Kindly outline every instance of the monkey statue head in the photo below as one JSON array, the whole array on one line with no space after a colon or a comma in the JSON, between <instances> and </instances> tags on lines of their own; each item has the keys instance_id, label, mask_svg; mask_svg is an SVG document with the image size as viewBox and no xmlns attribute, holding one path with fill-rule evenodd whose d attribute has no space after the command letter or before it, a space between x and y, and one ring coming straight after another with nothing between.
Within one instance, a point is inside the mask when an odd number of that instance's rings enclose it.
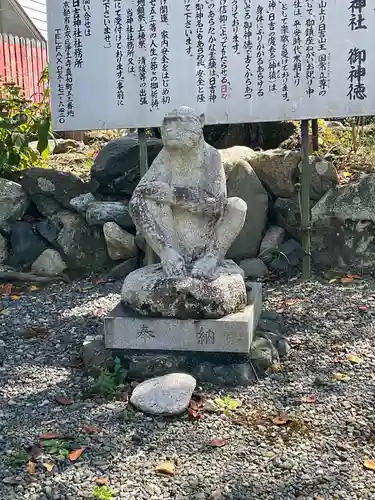
<instances>
[{"instance_id":1,"label":"monkey statue head","mask_svg":"<svg viewBox=\"0 0 375 500\"><path fill-rule=\"evenodd\" d=\"M199 116L192 108L186 106L182 106L177 109L174 109L169 113L165 115L161 129L161 134L164 146L166 149L175 150L173 149L189 150L195 148L204 140L203 135L204 116L203 114Z\"/></svg>"}]
</instances>

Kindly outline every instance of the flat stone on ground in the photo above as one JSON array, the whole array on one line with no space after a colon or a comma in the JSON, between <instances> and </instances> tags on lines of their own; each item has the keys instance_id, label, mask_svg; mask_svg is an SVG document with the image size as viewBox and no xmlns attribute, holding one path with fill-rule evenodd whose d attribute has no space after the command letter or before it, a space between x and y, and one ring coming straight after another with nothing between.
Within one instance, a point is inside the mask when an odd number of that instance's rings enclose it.
<instances>
[{"instance_id":1,"label":"flat stone on ground","mask_svg":"<svg viewBox=\"0 0 375 500\"><path fill-rule=\"evenodd\" d=\"M155 415L177 415L185 411L189 404L193 392L196 386L196 381L191 375L180 373L175 373L151 379L150 379L138 385L134 390L130 400L131 404L143 412Z\"/></svg>"}]
</instances>

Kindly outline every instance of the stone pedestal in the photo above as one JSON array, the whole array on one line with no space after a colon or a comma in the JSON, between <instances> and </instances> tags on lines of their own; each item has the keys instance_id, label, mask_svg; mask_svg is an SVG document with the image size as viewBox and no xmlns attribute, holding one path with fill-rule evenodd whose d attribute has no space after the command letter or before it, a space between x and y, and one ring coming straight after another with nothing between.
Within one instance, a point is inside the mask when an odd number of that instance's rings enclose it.
<instances>
[{"instance_id":1,"label":"stone pedestal","mask_svg":"<svg viewBox=\"0 0 375 500\"><path fill-rule=\"evenodd\" d=\"M246 305L246 289L242 269L232 261L226 259L216 271L214 280L196 279L190 276L167 278L160 264L151 265L138 269L127 276L123 284L121 296L123 306L145 317L173 318L182 320L211 319L217 319L243 310Z\"/></svg>"},{"instance_id":2,"label":"stone pedestal","mask_svg":"<svg viewBox=\"0 0 375 500\"><path fill-rule=\"evenodd\" d=\"M260 283L253 283L251 290L248 295L248 304L242 312L228 315L218 319L192 319L154 318L142 316L119 304L111 314L104 319L105 345L107 349L146 350L151 351L214 352L248 354L257 326L261 311L262 300Z\"/></svg>"}]
</instances>

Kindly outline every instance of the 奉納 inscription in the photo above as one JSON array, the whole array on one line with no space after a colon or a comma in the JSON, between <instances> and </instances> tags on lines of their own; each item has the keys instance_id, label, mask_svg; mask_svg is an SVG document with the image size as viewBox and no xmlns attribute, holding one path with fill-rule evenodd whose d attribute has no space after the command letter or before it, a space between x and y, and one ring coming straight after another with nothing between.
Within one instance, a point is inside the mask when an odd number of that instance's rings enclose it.
<instances>
[{"instance_id":1,"label":"\u5949\u7d0d inscription","mask_svg":"<svg viewBox=\"0 0 375 500\"><path fill-rule=\"evenodd\" d=\"M137 334L137 339L142 340L140 341L146 342L154 339L155 337L155 335L153 331L146 325L143 325L138 329Z\"/></svg>"},{"instance_id":2,"label":"\u5949\u7d0d inscription","mask_svg":"<svg viewBox=\"0 0 375 500\"><path fill-rule=\"evenodd\" d=\"M196 335L197 344L202 345L215 345L215 334L214 330L210 329L206 329L202 327L201 326Z\"/></svg>"}]
</instances>

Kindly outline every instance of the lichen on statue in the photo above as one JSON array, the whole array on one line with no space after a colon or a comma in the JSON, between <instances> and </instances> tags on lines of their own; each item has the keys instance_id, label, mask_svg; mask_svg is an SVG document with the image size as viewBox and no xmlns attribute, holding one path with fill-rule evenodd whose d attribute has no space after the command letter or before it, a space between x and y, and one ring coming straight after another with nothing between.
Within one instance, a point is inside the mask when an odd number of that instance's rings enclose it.
<instances>
[{"instance_id":1,"label":"lichen on statue","mask_svg":"<svg viewBox=\"0 0 375 500\"><path fill-rule=\"evenodd\" d=\"M133 272L125 280L122 291L122 303L143 315L183 318L218 318L238 311L246 307L246 291L242 270L233 262L225 259L226 253L243 227L247 208L246 204L241 198L227 198L225 173L219 152L204 141L203 132L203 116L198 116L193 109L183 106L166 115L162 125L163 148L135 189L129 204L129 209L138 233L143 236L147 243L160 258L160 264L148 266Z\"/></svg>"},{"instance_id":2,"label":"lichen on statue","mask_svg":"<svg viewBox=\"0 0 375 500\"><path fill-rule=\"evenodd\" d=\"M183 106L166 115L162 125L162 138L164 147L134 191L129 208L138 232L142 234L148 244L160 258L166 277L187 276L206 279L214 279L217 268L223 261L227 251L243 227L247 208L246 203L238 198L227 198L225 174L219 152L204 141L203 132L203 116L198 116L193 109Z\"/></svg>"}]
</instances>

